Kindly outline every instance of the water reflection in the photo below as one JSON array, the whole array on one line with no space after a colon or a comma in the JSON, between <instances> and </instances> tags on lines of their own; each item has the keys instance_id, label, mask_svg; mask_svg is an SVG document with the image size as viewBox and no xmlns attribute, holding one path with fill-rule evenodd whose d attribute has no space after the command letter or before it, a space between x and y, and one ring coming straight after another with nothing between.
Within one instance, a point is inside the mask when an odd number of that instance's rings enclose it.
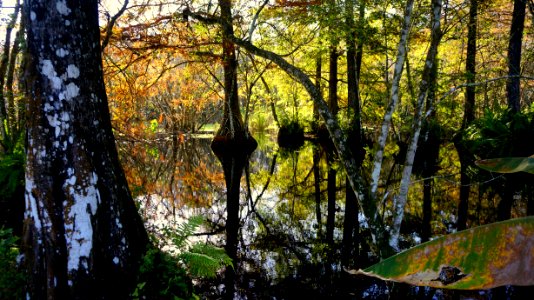
<instances>
[{"instance_id":1,"label":"water reflection","mask_svg":"<svg viewBox=\"0 0 534 300\"><path fill-rule=\"evenodd\" d=\"M337 293L333 287L341 271L338 254L333 243L341 241L343 220L339 205L334 210L323 200L327 187L324 177L326 166L321 165L322 149L308 143L298 151L280 151L273 138L269 136L259 136L259 148L253 153L249 163L245 160L234 161L237 165L224 167L228 186L241 177L241 185L230 191L226 189L221 165L211 150L210 139L188 138L150 143L122 142L120 146L128 176L137 194L148 228L155 232L172 222L185 219L192 215L200 214L208 218L211 227L206 229L208 241L225 247L230 256L236 260L235 272L226 272L219 282L205 282L199 284L207 298L235 298L260 299L273 297L278 299L300 297L308 290L311 298L318 295L333 295ZM331 237L325 240L324 215L327 211L333 212L328 231ZM227 201L226 193L237 193L237 201ZM334 181L334 194L340 194ZM244 170L245 176L241 176L240 170Z\"/></svg>"},{"instance_id":2,"label":"water reflection","mask_svg":"<svg viewBox=\"0 0 534 300\"><path fill-rule=\"evenodd\" d=\"M260 135L258 149L253 152L249 160L235 160L236 156L224 159L235 159L224 168L210 149L210 139L186 137L150 143L121 142L120 147L127 174L139 201L148 228L157 234L159 228L194 215L204 215L209 221L209 226L200 238L225 248L235 262L235 267L222 274L215 280L198 282L198 289L203 298L216 299L389 299L393 293L416 299L446 299L452 294L446 292L392 285L366 278L348 278L341 266L364 266L370 264L369 248L365 241L366 226L357 221L357 207L345 206L345 178L334 157L328 159L324 148L309 141L297 151L284 151L278 148L273 138ZM331 175L331 168L338 172L337 176ZM329 191L334 201L327 201ZM228 196L234 197L235 201L227 201ZM232 185L238 179L241 185ZM226 185L235 187L227 190Z\"/></svg>"}]
</instances>

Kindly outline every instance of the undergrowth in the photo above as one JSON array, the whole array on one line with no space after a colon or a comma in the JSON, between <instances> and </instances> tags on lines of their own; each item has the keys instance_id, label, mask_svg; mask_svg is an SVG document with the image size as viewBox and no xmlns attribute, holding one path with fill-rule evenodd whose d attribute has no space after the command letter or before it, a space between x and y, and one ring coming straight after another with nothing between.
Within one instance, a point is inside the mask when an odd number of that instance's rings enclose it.
<instances>
[{"instance_id":1,"label":"undergrowth","mask_svg":"<svg viewBox=\"0 0 534 300\"><path fill-rule=\"evenodd\" d=\"M204 243L199 242L191 243L190 239L204 222L201 216L191 217L187 222L163 228L161 236L152 237L153 246L145 253L140 269L137 287L132 295L134 299L198 299L198 296L194 294L192 282L192 278L211 278L216 276L218 271L224 267L233 267L231 259L223 249Z\"/></svg>"}]
</instances>

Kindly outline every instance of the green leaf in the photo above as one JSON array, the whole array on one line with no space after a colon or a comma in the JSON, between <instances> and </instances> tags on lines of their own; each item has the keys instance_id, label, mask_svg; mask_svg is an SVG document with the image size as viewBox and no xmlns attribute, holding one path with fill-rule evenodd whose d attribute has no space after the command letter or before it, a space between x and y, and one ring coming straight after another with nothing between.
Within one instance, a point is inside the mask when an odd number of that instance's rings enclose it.
<instances>
[{"instance_id":1,"label":"green leaf","mask_svg":"<svg viewBox=\"0 0 534 300\"><path fill-rule=\"evenodd\" d=\"M414 285L441 288L469 290L476 289L487 289L505 285L534 285L534 217L525 217L491 224L470 229L441 237L415 247L391 257L362 271L347 271L353 274L361 274L391 281L402 282Z\"/></svg>"},{"instance_id":2,"label":"green leaf","mask_svg":"<svg viewBox=\"0 0 534 300\"><path fill-rule=\"evenodd\" d=\"M534 174L534 157L512 157L498 158L488 159L476 161L476 165L483 169L494 172L503 173L527 172L533 174Z\"/></svg>"},{"instance_id":3,"label":"green leaf","mask_svg":"<svg viewBox=\"0 0 534 300\"><path fill-rule=\"evenodd\" d=\"M187 251L180 254L180 257L188 267L189 271L193 276L211 278L216 276L218 270L226 266L233 267L231 258L226 254L225 250L208 244L196 243Z\"/></svg>"}]
</instances>

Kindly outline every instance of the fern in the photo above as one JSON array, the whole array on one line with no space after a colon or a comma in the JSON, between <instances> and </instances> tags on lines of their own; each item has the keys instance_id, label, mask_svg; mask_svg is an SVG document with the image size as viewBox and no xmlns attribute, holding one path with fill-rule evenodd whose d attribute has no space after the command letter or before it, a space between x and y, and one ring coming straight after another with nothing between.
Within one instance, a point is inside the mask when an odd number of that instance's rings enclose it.
<instances>
[{"instance_id":1,"label":"fern","mask_svg":"<svg viewBox=\"0 0 534 300\"><path fill-rule=\"evenodd\" d=\"M203 216L193 216L184 223L175 225L174 227L167 227L163 229L163 233L164 239L167 239L174 249L169 252L176 254L176 259L180 261L186 268L191 276L196 277L206 277L210 278L216 276L218 270L227 266L233 267L231 258L226 253L223 249L214 246L199 242L191 244L188 239L193 235L204 222Z\"/></svg>"},{"instance_id":2,"label":"fern","mask_svg":"<svg viewBox=\"0 0 534 300\"><path fill-rule=\"evenodd\" d=\"M14 193L18 186L23 185L24 171L24 158L22 154L16 153L12 153L4 156L0 158L0 193L1 197L10 198Z\"/></svg>"},{"instance_id":3,"label":"fern","mask_svg":"<svg viewBox=\"0 0 534 300\"><path fill-rule=\"evenodd\" d=\"M214 277L219 269L228 266L233 267L232 260L223 249L211 245L199 243L195 243L189 250L180 254L179 257L188 268L191 275L195 277L205 277L210 278Z\"/></svg>"},{"instance_id":4,"label":"fern","mask_svg":"<svg viewBox=\"0 0 534 300\"><path fill-rule=\"evenodd\" d=\"M176 228L165 228L164 231L171 239L172 243L176 248L180 249L184 249L188 244L188 238L192 236L196 231L203 223L204 221L202 216L192 216L187 222L180 224L176 225Z\"/></svg>"}]
</instances>

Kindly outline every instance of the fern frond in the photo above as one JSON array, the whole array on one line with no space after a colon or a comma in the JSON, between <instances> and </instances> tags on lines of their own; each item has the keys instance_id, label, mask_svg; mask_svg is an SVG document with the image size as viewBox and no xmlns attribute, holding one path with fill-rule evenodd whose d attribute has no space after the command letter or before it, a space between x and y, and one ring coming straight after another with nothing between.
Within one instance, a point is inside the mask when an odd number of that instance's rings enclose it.
<instances>
[{"instance_id":1,"label":"fern frond","mask_svg":"<svg viewBox=\"0 0 534 300\"><path fill-rule=\"evenodd\" d=\"M180 249L184 249L187 245L187 240L190 236L194 234L197 229L203 224L204 220L202 216L194 216L189 218L187 222L177 225L176 228L171 229L167 232L171 238L173 245Z\"/></svg>"},{"instance_id":2,"label":"fern frond","mask_svg":"<svg viewBox=\"0 0 534 300\"><path fill-rule=\"evenodd\" d=\"M232 266L233 268L232 260L227 254L225 250L221 248L212 245L201 243L195 243L188 252L195 253L197 253L206 255L220 261L222 266Z\"/></svg>"},{"instance_id":3,"label":"fern frond","mask_svg":"<svg viewBox=\"0 0 534 300\"><path fill-rule=\"evenodd\" d=\"M184 252L180 254L180 258L188 268L190 274L195 277L214 278L218 270L226 266L232 266L232 262L223 249L208 245L204 245L201 247L197 247L197 251L199 249L205 250L202 252L194 252L193 248L189 251Z\"/></svg>"}]
</instances>

